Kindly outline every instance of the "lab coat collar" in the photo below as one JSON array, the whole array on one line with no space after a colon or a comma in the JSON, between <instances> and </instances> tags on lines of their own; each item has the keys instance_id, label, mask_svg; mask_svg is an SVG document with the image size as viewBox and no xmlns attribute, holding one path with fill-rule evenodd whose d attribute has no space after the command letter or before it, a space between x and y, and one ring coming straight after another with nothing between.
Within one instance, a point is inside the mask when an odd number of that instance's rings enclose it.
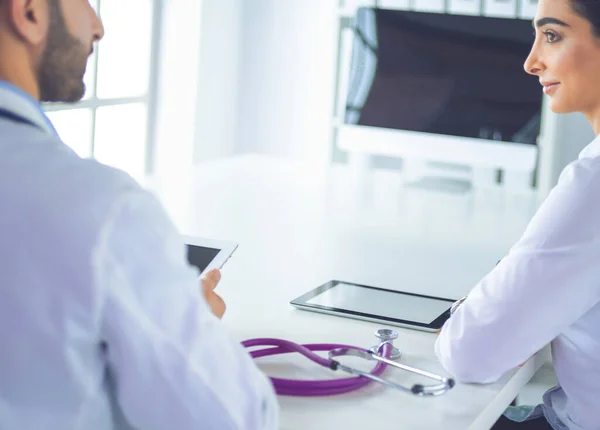
<instances>
[{"instance_id":1,"label":"lab coat collar","mask_svg":"<svg viewBox=\"0 0 600 430\"><path fill-rule=\"evenodd\" d=\"M600 156L600 136L597 136L591 143L582 150L579 156L579 159L588 158L592 158L598 156Z\"/></svg>"},{"instance_id":2,"label":"lab coat collar","mask_svg":"<svg viewBox=\"0 0 600 430\"><path fill-rule=\"evenodd\" d=\"M0 80L0 108L10 112L36 125L42 130L50 134L57 134L55 129L43 110L39 102L38 102L23 90L5 81Z\"/></svg>"}]
</instances>

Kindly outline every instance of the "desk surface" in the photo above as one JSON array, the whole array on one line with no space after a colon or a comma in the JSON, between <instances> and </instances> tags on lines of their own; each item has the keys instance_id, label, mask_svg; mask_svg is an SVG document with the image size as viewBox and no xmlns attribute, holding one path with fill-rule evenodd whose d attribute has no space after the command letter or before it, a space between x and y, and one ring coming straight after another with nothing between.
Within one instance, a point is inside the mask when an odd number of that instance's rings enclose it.
<instances>
[{"instance_id":1,"label":"desk surface","mask_svg":"<svg viewBox=\"0 0 600 430\"><path fill-rule=\"evenodd\" d=\"M537 205L534 195L506 196L500 189L483 193L451 194L404 188L397 174L379 171L357 182L352 171L344 167L325 173L286 161L256 156L247 156L197 166L191 177L153 186L184 233L234 241L241 245L225 268L219 289L228 304L225 322L240 340L256 337L280 337L302 343L330 342L369 346L375 343L373 332L381 325L297 310L288 305L290 300L331 279L335 279L452 298L462 297L503 256L524 230ZM542 364L542 358L537 356L496 384L481 386L459 384L443 397L420 398L387 388L373 385L360 392L328 398L303 398L281 397L281 429L355 428L398 423L398 428L423 429L488 429ZM434 334L398 328L400 335L396 345L403 350L402 362L439 373L445 374L433 352ZM332 377L330 373L298 358L260 359L260 366L271 376L307 378ZM413 376L389 369L385 376L403 384L415 381Z\"/></svg>"}]
</instances>

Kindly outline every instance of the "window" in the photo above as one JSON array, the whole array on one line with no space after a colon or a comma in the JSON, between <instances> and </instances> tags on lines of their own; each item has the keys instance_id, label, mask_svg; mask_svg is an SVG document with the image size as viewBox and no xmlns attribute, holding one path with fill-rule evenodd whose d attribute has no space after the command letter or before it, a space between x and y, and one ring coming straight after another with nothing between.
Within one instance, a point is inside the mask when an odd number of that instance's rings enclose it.
<instances>
[{"instance_id":1,"label":"window","mask_svg":"<svg viewBox=\"0 0 600 430\"><path fill-rule=\"evenodd\" d=\"M160 0L91 0L92 5L101 17L106 31L104 39L96 46L95 52L89 61L85 77L86 93L82 101L72 105L62 104L48 104L44 108L64 142L82 157L93 157L101 162L124 170L137 179L141 179L149 171L154 139L153 130L157 81L157 60L160 36Z\"/></svg>"}]
</instances>

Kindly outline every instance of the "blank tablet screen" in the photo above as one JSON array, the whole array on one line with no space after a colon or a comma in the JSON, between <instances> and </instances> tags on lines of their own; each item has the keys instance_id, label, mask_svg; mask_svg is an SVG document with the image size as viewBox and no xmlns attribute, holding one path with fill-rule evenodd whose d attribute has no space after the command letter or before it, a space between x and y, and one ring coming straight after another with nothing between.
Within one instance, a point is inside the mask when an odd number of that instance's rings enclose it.
<instances>
[{"instance_id":1,"label":"blank tablet screen","mask_svg":"<svg viewBox=\"0 0 600 430\"><path fill-rule=\"evenodd\" d=\"M202 247L193 245L187 245L187 256L189 264L198 268L202 272L204 271L220 252L220 249L215 249L206 247Z\"/></svg>"},{"instance_id":2,"label":"blank tablet screen","mask_svg":"<svg viewBox=\"0 0 600 430\"><path fill-rule=\"evenodd\" d=\"M310 299L306 303L368 314L429 324L449 309L452 303L445 300L415 296L399 292L369 288L338 282L335 286Z\"/></svg>"}]
</instances>

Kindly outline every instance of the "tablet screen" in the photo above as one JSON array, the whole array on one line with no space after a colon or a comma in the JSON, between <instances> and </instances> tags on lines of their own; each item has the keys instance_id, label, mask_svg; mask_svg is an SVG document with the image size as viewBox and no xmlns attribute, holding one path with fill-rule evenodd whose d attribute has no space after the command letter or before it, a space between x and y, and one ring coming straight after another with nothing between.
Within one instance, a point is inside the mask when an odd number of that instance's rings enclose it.
<instances>
[{"instance_id":1,"label":"tablet screen","mask_svg":"<svg viewBox=\"0 0 600 430\"><path fill-rule=\"evenodd\" d=\"M425 324L430 324L443 313L449 309L452 303L448 301L405 294L393 291L368 288L350 284L338 283L336 285L311 299L306 302L309 304L318 305L345 310L380 316L417 322Z\"/></svg>"},{"instance_id":2,"label":"tablet screen","mask_svg":"<svg viewBox=\"0 0 600 430\"><path fill-rule=\"evenodd\" d=\"M204 271L219 253L221 249L215 249L207 247L203 247L187 244L187 256L189 264L198 268L202 272Z\"/></svg>"}]
</instances>

